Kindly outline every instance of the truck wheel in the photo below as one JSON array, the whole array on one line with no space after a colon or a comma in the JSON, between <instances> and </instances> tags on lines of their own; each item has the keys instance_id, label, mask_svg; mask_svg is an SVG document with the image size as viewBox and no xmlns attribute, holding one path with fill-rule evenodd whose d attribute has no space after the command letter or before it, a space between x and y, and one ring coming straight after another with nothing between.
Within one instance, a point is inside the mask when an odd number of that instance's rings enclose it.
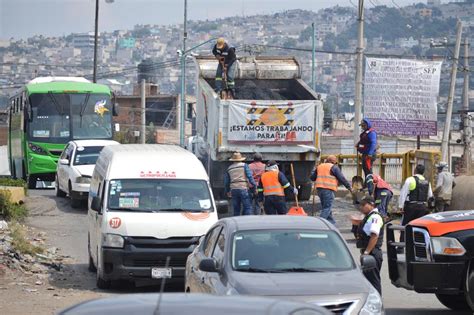
<instances>
[{"instance_id":1,"label":"truck wheel","mask_svg":"<svg viewBox=\"0 0 474 315\"><path fill-rule=\"evenodd\" d=\"M437 294L436 295L436 296L441 303L452 310L468 310L469 308L468 303L467 305L466 299L463 293L455 295Z\"/></svg>"},{"instance_id":2,"label":"truck wheel","mask_svg":"<svg viewBox=\"0 0 474 315\"><path fill-rule=\"evenodd\" d=\"M37 180L35 176L33 175L31 175L27 177L27 185L28 189L36 189L36 186Z\"/></svg>"},{"instance_id":3,"label":"truck wheel","mask_svg":"<svg viewBox=\"0 0 474 315\"><path fill-rule=\"evenodd\" d=\"M466 301L471 310L474 311L474 261L471 261L468 270L466 278L465 291L465 295Z\"/></svg>"},{"instance_id":4,"label":"truck wheel","mask_svg":"<svg viewBox=\"0 0 474 315\"><path fill-rule=\"evenodd\" d=\"M109 280L104 280L101 275L102 272L101 272L100 268L101 264L99 256L97 259L96 278L96 286L100 289L109 289L111 286L111 281Z\"/></svg>"}]
</instances>

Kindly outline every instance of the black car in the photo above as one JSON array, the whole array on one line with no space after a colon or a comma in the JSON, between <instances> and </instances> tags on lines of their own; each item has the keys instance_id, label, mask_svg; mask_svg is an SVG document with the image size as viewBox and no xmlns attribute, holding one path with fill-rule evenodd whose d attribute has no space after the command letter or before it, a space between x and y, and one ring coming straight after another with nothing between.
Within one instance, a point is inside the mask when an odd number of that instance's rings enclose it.
<instances>
[{"instance_id":1,"label":"black car","mask_svg":"<svg viewBox=\"0 0 474 315\"><path fill-rule=\"evenodd\" d=\"M364 276L352 257L345 241L333 225L320 218L292 216L244 216L223 219L217 222L201 240L199 245L188 258L186 266L186 291L222 295L241 295L264 296L306 302L319 305L339 314L383 314L383 307L381 297ZM375 267L375 260L369 255L363 263L367 268Z\"/></svg>"},{"instance_id":2,"label":"black car","mask_svg":"<svg viewBox=\"0 0 474 315\"><path fill-rule=\"evenodd\" d=\"M264 315L268 314L277 315L328 315L332 314L325 309L317 306L301 303L269 299L253 297L219 297L201 294L171 294L167 293L160 296L160 294L141 294L125 295L89 301L78 304L60 312L59 315L150 315L158 314L163 315L173 314L180 315L184 314L203 315L223 314L230 315L250 314L254 315Z\"/></svg>"}]
</instances>

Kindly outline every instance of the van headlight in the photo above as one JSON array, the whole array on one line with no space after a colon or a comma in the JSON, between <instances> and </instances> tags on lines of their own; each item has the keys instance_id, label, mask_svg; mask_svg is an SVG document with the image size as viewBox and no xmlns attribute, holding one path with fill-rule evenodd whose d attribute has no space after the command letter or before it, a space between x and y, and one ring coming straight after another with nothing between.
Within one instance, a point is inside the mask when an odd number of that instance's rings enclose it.
<instances>
[{"instance_id":1,"label":"van headlight","mask_svg":"<svg viewBox=\"0 0 474 315\"><path fill-rule=\"evenodd\" d=\"M102 242L103 247L122 248L124 247L124 239L121 235L113 234L103 234L103 244Z\"/></svg>"},{"instance_id":2,"label":"van headlight","mask_svg":"<svg viewBox=\"0 0 474 315\"><path fill-rule=\"evenodd\" d=\"M432 250L433 254L437 255L458 256L463 256L466 252L465 248L462 245L457 239L449 237L431 237Z\"/></svg>"},{"instance_id":3,"label":"van headlight","mask_svg":"<svg viewBox=\"0 0 474 315\"><path fill-rule=\"evenodd\" d=\"M76 178L75 182L79 184L89 184L91 183L91 179L92 178L88 177L81 176Z\"/></svg>"},{"instance_id":4,"label":"van headlight","mask_svg":"<svg viewBox=\"0 0 474 315\"><path fill-rule=\"evenodd\" d=\"M370 289L369 294L364 305L359 314L362 315L380 314L384 314L384 312L382 300L379 293L371 286L370 285Z\"/></svg>"}]
</instances>

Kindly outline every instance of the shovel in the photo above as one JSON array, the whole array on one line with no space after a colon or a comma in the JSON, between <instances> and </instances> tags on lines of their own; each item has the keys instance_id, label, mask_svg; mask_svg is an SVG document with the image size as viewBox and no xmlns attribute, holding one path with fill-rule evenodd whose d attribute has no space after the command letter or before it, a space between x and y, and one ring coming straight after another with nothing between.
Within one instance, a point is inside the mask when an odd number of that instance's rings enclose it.
<instances>
[{"instance_id":1,"label":"shovel","mask_svg":"<svg viewBox=\"0 0 474 315\"><path fill-rule=\"evenodd\" d=\"M299 206L298 198L298 194L295 194L296 206L291 207L287 214L289 215L306 216L308 216L307 215L303 208ZM293 183L293 186L296 187L296 183L294 173L293 165L291 162L290 166Z\"/></svg>"}]
</instances>

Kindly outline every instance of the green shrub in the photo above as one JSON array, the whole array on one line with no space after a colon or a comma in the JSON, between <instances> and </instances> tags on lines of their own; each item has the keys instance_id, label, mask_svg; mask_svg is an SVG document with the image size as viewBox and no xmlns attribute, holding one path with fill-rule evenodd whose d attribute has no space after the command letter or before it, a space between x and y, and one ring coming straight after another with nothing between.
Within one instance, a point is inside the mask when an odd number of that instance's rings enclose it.
<instances>
[{"instance_id":1,"label":"green shrub","mask_svg":"<svg viewBox=\"0 0 474 315\"><path fill-rule=\"evenodd\" d=\"M44 249L41 247L33 244L27 239L26 234L25 228L21 225L15 222L15 223L11 224L10 232L10 236L12 239L12 247L17 251L23 254L28 254L33 256L38 253L43 253Z\"/></svg>"},{"instance_id":2,"label":"green shrub","mask_svg":"<svg viewBox=\"0 0 474 315\"><path fill-rule=\"evenodd\" d=\"M4 190L0 190L0 217L2 217L8 221L22 221L27 216L28 212L26 207L22 204L15 204L10 201L11 192Z\"/></svg>"},{"instance_id":3,"label":"green shrub","mask_svg":"<svg viewBox=\"0 0 474 315\"><path fill-rule=\"evenodd\" d=\"M24 187L26 186L26 182L24 180L20 179L14 179L7 177L4 177L0 178L0 186L4 186L19 187Z\"/></svg>"}]
</instances>

